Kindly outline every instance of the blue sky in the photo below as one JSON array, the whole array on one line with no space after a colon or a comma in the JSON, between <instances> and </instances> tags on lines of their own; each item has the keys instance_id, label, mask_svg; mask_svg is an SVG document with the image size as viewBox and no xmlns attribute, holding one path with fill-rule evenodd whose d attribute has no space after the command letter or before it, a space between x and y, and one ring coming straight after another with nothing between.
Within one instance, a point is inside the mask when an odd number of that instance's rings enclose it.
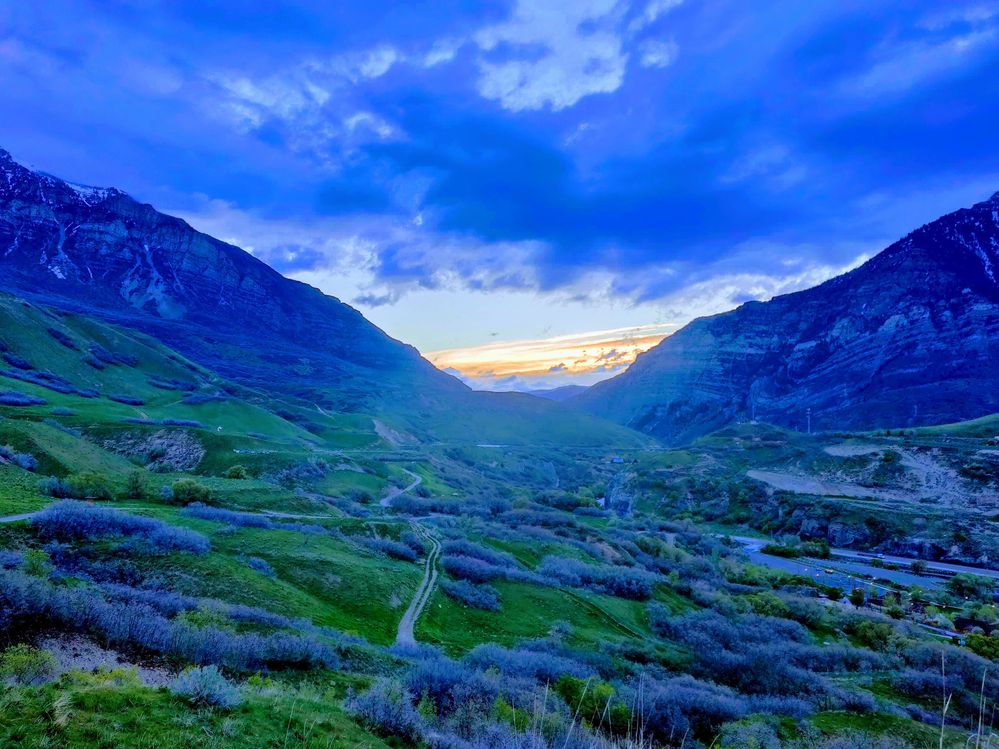
<instances>
[{"instance_id":1,"label":"blue sky","mask_svg":"<svg viewBox=\"0 0 999 749\"><path fill-rule=\"evenodd\" d=\"M239 243L282 271L350 302L390 333L429 353L447 349L452 360L481 360L474 373L481 385L517 386L592 380L626 366L628 344L706 313L813 284L854 265L914 227L999 190L999 2L741 2L737 0L618 0L382 3L276 2L261 4L204 0L41 0L0 6L0 143L23 162L85 184L116 185L218 237ZM532 357L552 338L559 361L534 357L531 371L490 370L489 355L521 340ZM579 339L581 363L565 360L566 339Z\"/></svg>"}]
</instances>

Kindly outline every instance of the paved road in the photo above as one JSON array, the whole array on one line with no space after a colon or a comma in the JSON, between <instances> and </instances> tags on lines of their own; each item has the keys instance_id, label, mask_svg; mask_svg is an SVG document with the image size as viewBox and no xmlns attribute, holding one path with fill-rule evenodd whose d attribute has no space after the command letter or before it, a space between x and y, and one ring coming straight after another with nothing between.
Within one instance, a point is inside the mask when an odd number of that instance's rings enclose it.
<instances>
[{"instance_id":1,"label":"paved road","mask_svg":"<svg viewBox=\"0 0 999 749\"><path fill-rule=\"evenodd\" d=\"M431 549L427 556L424 576L409 606L403 616L398 626L396 644L405 645L415 644L414 625L432 596L438 578L437 562L441 549L439 541L419 523L413 522L414 530L431 545Z\"/></svg>"},{"instance_id":2,"label":"paved road","mask_svg":"<svg viewBox=\"0 0 999 749\"><path fill-rule=\"evenodd\" d=\"M906 567L918 559L891 555L885 555L868 552L842 548L831 548L830 553L835 557L840 557L868 562L877 559L883 562ZM967 565L935 561L921 560L926 562L927 571L945 572L949 574L968 573L999 580L999 570L995 570ZM729 537L750 549L758 550L772 541L755 537L731 536Z\"/></svg>"},{"instance_id":3,"label":"paved road","mask_svg":"<svg viewBox=\"0 0 999 749\"><path fill-rule=\"evenodd\" d=\"M391 502L396 498L413 490L422 483L422 477L406 469L401 469L407 474L415 480L404 488L394 488L384 497L379 502L380 506L387 508L391 506Z\"/></svg>"}]
</instances>

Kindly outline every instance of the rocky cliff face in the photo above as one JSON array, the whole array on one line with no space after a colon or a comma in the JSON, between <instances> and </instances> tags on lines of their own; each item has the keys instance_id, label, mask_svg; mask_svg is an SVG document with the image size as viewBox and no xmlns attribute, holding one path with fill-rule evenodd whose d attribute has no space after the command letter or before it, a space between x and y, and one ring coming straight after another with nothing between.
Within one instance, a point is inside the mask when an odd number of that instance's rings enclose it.
<instances>
[{"instance_id":1,"label":"rocky cliff face","mask_svg":"<svg viewBox=\"0 0 999 749\"><path fill-rule=\"evenodd\" d=\"M332 384L350 392L345 400L356 400L394 381L403 389L433 386L449 390L465 388L431 366L413 348L395 341L365 320L359 312L309 286L285 278L244 251L199 232L177 218L167 216L113 188L81 187L22 167L0 149L0 288L67 308L83 310L148 330L187 354L236 378L273 381L277 368L283 381Z\"/></svg>"},{"instance_id":2,"label":"rocky cliff face","mask_svg":"<svg viewBox=\"0 0 999 749\"><path fill-rule=\"evenodd\" d=\"M944 217L913 232L859 268L812 289L775 298L767 303L751 302L725 314L696 320L640 357L624 374L591 388L575 402L584 409L654 435L671 444L684 443L730 422L754 418L805 430L810 409L813 430L914 426L961 420L999 411L999 192L989 200Z\"/></svg>"}]
</instances>

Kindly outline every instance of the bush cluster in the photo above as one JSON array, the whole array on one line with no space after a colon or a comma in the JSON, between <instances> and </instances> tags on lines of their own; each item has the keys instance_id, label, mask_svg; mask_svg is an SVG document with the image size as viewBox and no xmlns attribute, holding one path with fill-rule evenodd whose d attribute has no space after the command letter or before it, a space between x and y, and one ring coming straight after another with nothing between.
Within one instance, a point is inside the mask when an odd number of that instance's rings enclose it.
<instances>
[{"instance_id":1,"label":"bush cluster","mask_svg":"<svg viewBox=\"0 0 999 749\"><path fill-rule=\"evenodd\" d=\"M185 552L204 555L210 548L209 541L202 535L190 530L169 525L159 520L137 516L118 510L92 506L73 500L62 500L51 505L32 518L31 522L40 537L45 540L69 541L86 540L105 537L125 537L135 542L132 546L139 551L152 553Z\"/></svg>"}]
</instances>

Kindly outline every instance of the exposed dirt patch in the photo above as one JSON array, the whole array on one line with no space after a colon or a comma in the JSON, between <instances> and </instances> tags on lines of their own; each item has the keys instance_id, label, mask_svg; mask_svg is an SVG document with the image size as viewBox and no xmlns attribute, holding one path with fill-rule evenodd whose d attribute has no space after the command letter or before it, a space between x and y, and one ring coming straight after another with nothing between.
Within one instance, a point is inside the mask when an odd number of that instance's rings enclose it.
<instances>
[{"instance_id":1,"label":"exposed dirt patch","mask_svg":"<svg viewBox=\"0 0 999 749\"><path fill-rule=\"evenodd\" d=\"M104 448L127 457L140 459L148 470L157 472L190 471L196 468L206 454L205 449L198 440L187 431L181 430L163 429L151 435L130 433L106 440L101 444Z\"/></svg>"},{"instance_id":2,"label":"exposed dirt patch","mask_svg":"<svg viewBox=\"0 0 999 749\"><path fill-rule=\"evenodd\" d=\"M165 668L134 663L126 659L119 653L103 648L87 638L77 635L60 635L62 636L44 638L38 641L37 645L53 654L57 663L57 675L72 670L92 672L102 668L111 669L135 669L140 681L149 686L165 686L173 680L174 675Z\"/></svg>"}]
</instances>

